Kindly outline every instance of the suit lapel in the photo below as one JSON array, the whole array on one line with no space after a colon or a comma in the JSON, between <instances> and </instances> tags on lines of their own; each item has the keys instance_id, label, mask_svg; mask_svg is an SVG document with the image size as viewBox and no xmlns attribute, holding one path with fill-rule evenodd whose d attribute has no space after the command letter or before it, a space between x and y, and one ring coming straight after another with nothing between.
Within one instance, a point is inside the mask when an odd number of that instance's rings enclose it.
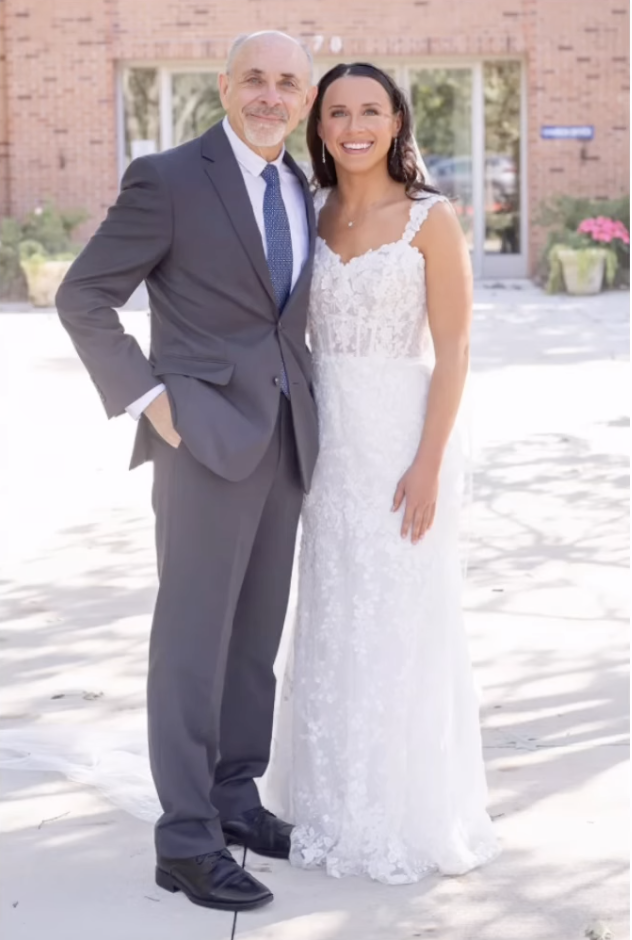
<instances>
[{"instance_id":1,"label":"suit lapel","mask_svg":"<svg viewBox=\"0 0 632 940\"><path fill-rule=\"evenodd\" d=\"M240 168L221 124L217 124L202 136L202 155L204 163L204 169L226 209L229 218L263 286L276 306L276 301L260 233Z\"/></svg>"}]
</instances>

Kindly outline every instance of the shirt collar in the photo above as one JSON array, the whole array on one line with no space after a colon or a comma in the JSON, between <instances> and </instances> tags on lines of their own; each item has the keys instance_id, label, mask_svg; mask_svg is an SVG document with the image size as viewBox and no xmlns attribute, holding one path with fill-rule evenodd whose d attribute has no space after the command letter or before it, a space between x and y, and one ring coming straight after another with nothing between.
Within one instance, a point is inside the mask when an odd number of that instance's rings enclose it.
<instances>
[{"instance_id":1,"label":"shirt collar","mask_svg":"<svg viewBox=\"0 0 632 940\"><path fill-rule=\"evenodd\" d=\"M263 171L268 165L268 161L256 153L246 144L240 139L231 126L227 116L223 119L222 125L237 160L241 167L254 176L260 176ZM284 147L278 158L271 162L280 170L283 164L283 160L285 153Z\"/></svg>"}]
</instances>

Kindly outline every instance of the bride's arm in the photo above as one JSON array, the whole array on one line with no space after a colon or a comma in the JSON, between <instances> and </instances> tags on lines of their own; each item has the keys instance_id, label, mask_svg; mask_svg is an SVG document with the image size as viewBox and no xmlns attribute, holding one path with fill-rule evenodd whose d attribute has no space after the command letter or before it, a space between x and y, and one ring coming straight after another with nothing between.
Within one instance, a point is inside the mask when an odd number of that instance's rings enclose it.
<instances>
[{"instance_id":1,"label":"bride's arm","mask_svg":"<svg viewBox=\"0 0 632 940\"><path fill-rule=\"evenodd\" d=\"M455 422L468 372L472 302L472 273L468 249L456 215L447 203L437 203L431 210L413 243L425 256L426 283L429 323L435 350L436 362L430 386L423 432L415 460L397 487L394 509L398 509L405 497L406 507L402 528L403 538L411 534L414 543L432 526L437 498L439 473L446 446Z\"/></svg>"},{"instance_id":2,"label":"bride's arm","mask_svg":"<svg viewBox=\"0 0 632 940\"><path fill-rule=\"evenodd\" d=\"M440 203L432 208L416 239L416 246L424 254L426 261L426 286L429 322L435 352L436 362L431 382L424 428L417 456L438 473L446 445L456 419L469 367L469 359L472 301L472 273L468 249L456 215L447 203Z\"/></svg>"}]
</instances>

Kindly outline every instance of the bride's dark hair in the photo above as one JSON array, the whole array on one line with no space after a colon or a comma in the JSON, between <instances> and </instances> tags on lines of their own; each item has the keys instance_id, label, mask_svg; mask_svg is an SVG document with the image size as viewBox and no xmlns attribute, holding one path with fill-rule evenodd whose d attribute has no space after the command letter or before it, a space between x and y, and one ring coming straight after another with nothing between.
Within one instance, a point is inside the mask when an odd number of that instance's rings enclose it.
<instances>
[{"instance_id":1,"label":"bride's dark hair","mask_svg":"<svg viewBox=\"0 0 632 940\"><path fill-rule=\"evenodd\" d=\"M334 159L326 149L323 160L323 144L318 132L318 126L321 119L323 99L327 90L333 82L343 77L354 76L370 78L378 82L388 94L394 113L401 116L401 128L396 145L392 144L388 153L387 164L391 178L405 185L406 196L416 200L422 193L438 193L437 189L427 184L419 162L413 136L411 110L403 92L387 73L370 64L364 63L338 64L325 74L319 83L317 96L310 114L307 126L307 142L313 166L315 184L322 189L337 185L337 177Z\"/></svg>"}]
</instances>

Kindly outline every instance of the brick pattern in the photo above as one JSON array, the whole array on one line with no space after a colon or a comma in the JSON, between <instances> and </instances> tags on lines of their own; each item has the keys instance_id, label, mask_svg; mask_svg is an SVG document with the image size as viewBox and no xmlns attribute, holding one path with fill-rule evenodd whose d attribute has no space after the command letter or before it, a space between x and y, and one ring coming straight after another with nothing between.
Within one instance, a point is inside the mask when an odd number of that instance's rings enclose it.
<instances>
[{"instance_id":1,"label":"brick pattern","mask_svg":"<svg viewBox=\"0 0 632 940\"><path fill-rule=\"evenodd\" d=\"M57 0L53 3L42 3L37 0L4 0L6 8L7 66L10 126L10 210L19 216L50 197L65 207L86 207L96 225L116 190L115 60L112 53L111 4L104 0L87 4L81 0Z\"/></svg>"},{"instance_id":2,"label":"brick pattern","mask_svg":"<svg viewBox=\"0 0 632 940\"><path fill-rule=\"evenodd\" d=\"M524 5L528 18L528 56L527 63L529 186L529 205L535 208L545 199L559 193L609 198L629 191L629 4L623 0L610 0L602 5L572 0L526 0ZM596 138L591 142L568 141L549 141L540 139L540 126L549 124L594 124ZM531 256L535 256L542 243L544 232L534 227L531 240Z\"/></svg>"},{"instance_id":3,"label":"brick pattern","mask_svg":"<svg viewBox=\"0 0 632 940\"><path fill-rule=\"evenodd\" d=\"M526 64L528 123L528 189L531 214L541 201L561 191L596 196L619 194L629 189L629 81L628 60L629 6L626 0L502 0L335 0L233 0L230 4L199 0L53 0L0 0L0 208L20 215L50 196L61 205L86 207L92 216L86 234L98 223L117 190L116 70L118 62L223 62L232 37L247 29L279 28L310 41L319 56L331 57L331 37L341 37L343 59L416 59L428 62L441 58L522 56ZM540 140L540 126L549 123L595 124L596 140L589 143ZM530 237L532 258L542 236L535 228Z\"/></svg>"}]
</instances>

